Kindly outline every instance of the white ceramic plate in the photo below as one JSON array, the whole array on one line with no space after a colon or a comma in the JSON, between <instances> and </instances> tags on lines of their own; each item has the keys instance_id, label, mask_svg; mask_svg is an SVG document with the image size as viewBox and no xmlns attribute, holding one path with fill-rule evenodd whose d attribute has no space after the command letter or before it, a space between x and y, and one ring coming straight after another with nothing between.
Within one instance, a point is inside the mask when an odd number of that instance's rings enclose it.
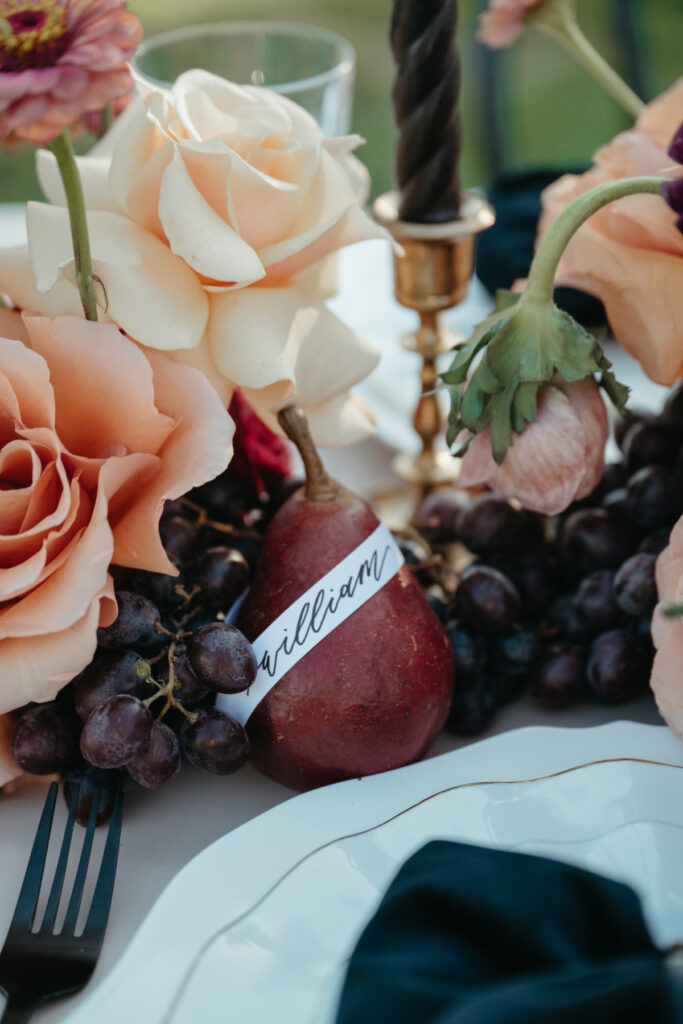
<instances>
[{"instance_id":1,"label":"white ceramic plate","mask_svg":"<svg viewBox=\"0 0 683 1024\"><path fill-rule=\"evenodd\" d=\"M143 1021L147 1024L223 1024L226 1019L258 1024L327 1024L332 1021L345 964L357 938L403 860L432 838L446 838L554 856L631 883L640 892L654 938L664 946L683 937L683 745L667 728L622 722L588 729L529 728L507 733L407 768L314 791L285 802L217 841L186 866L162 894L116 967L66 1020L70 1024L119 1024L123 1021Z\"/></svg>"}]
</instances>

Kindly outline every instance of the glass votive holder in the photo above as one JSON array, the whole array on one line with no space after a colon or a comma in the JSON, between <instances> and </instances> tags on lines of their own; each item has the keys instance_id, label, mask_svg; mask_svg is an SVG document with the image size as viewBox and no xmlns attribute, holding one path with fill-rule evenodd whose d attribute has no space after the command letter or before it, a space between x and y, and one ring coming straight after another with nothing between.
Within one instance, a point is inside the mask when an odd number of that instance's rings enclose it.
<instances>
[{"instance_id":1,"label":"glass votive holder","mask_svg":"<svg viewBox=\"0 0 683 1024\"><path fill-rule=\"evenodd\" d=\"M131 62L136 73L157 86L168 87L184 72L193 68L201 68L241 85L265 86L295 101L315 117L327 137L347 134L350 128L356 52L347 40L333 32L312 25L263 20L212 23L171 30L146 38Z\"/></svg>"}]
</instances>

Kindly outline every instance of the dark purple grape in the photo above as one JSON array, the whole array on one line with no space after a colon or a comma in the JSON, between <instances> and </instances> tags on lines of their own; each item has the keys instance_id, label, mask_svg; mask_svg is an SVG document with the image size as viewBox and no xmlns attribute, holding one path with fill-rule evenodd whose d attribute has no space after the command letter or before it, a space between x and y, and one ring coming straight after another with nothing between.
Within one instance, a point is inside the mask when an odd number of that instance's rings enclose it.
<instances>
[{"instance_id":1,"label":"dark purple grape","mask_svg":"<svg viewBox=\"0 0 683 1024\"><path fill-rule=\"evenodd\" d=\"M581 583L574 599L574 604L591 631L597 633L617 627L622 622L623 616L614 594L614 573L606 570L600 570L588 575Z\"/></svg>"},{"instance_id":2,"label":"dark purple grape","mask_svg":"<svg viewBox=\"0 0 683 1024\"><path fill-rule=\"evenodd\" d=\"M237 551L243 555L248 565L251 575L254 572L260 556L263 544L263 539L251 536L240 537L236 536L231 538L231 546Z\"/></svg>"},{"instance_id":3,"label":"dark purple grape","mask_svg":"<svg viewBox=\"0 0 683 1024\"><path fill-rule=\"evenodd\" d=\"M623 451L624 442L628 433L636 423L645 422L649 423L653 422L653 418L652 414L643 410L630 410L627 414L617 418L614 424L614 437L619 449Z\"/></svg>"},{"instance_id":4,"label":"dark purple grape","mask_svg":"<svg viewBox=\"0 0 683 1024\"><path fill-rule=\"evenodd\" d=\"M250 505L256 498L255 494L249 494L244 484L228 472L224 472L214 479L190 492L188 496L192 502L204 508L211 519L221 522L241 523L245 514L249 511Z\"/></svg>"},{"instance_id":5,"label":"dark purple grape","mask_svg":"<svg viewBox=\"0 0 683 1024\"><path fill-rule=\"evenodd\" d=\"M624 486L627 481L627 475L622 463L609 463L605 465L599 486L601 493L605 495Z\"/></svg>"},{"instance_id":6,"label":"dark purple grape","mask_svg":"<svg viewBox=\"0 0 683 1024\"><path fill-rule=\"evenodd\" d=\"M84 827L88 824L95 794L99 789L99 794L96 824L100 825L109 820L113 810L115 798L122 779L122 772L118 770L109 771L97 768L81 761L78 765L70 769L64 779L63 791L66 804L69 806L78 787L78 798L76 808L76 821Z\"/></svg>"},{"instance_id":7,"label":"dark purple grape","mask_svg":"<svg viewBox=\"0 0 683 1024\"><path fill-rule=\"evenodd\" d=\"M129 577L126 589L146 597L160 610L172 613L185 604L185 599L178 591L180 583L179 577L160 573L148 572L139 570L132 573Z\"/></svg>"},{"instance_id":8,"label":"dark purple grape","mask_svg":"<svg viewBox=\"0 0 683 1024\"><path fill-rule=\"evenodd\" d=\"M440 487L427 496L422 502L417 512L416 525L420 533L431 543L447 543L459 539L459 527L463 513L471 503L469 495L461 489L450 487Z\"/></svg>"},{"instance_id":9,"label":"dark purple grape","mask_svg":"<svg viewBox=\"0 0 683 1024\"><path fill-rule=\"evenodd\" d=\"M518 622L521 612L521 599L515 586L498 570L485 566L473 565L463 573L455 595L454 606L457 615L464 620L466 624L477 630L487 633L509 632Z\"/></svg>"},{"instance_id":10,"label":"dark purple grape","mask_svg":"<svg viewBox=\"0 0 683 1024\"><path fill-rule=\"evenodd\" d=\"M97 632L98 643L104 648L120 650L128 648L137 650L144 654L156 653L168 641L159 630L160 616L158 608L148 599L138 594L119 589L116 593L118 616L111 625L99 628Z\"/></svg>"},{"instance_id":11,"label":"dark purple grape","mask_svg":"<svg viewBox=\"0 0 683 1024\"><path fill-rule=\"evenodd\" d=\"M151 674L151 666L134 651L116 651L107 653L86 667L77 678L74 696L74 706L81 719L85 721L96 707L108 698L117 694L127 694L141 698L150 696L154 689L147 680Z\"/></svg>"},{"instance_id":12,"label":"dark purple grape","mask_svg":"<svg viewBox=\"0 0 683 1024\"><path fill-rule=\"evenodd\" d=\"M666 527L660 527L647 535L640 544L638 548L639 553L658 555L669 545L671 530Z\"/></svg>"},{"instance_id":13,"label":"dark purple grape","mask_svg":"<svg viewBox=\"0 0 683 1024\"><path fill-rule=\"evenodd\" d=\"M188 564L183 571L183 579L188 590L195 586L201 587L200 600L204 608L227 611L240 595L248 584L250 576L248 565L243 555L235 549L220 546L207 549L196 559Z\"/></svg>"},{"instance_id":14,"label":"dark purple grape","mask_svg":"<svg viewBox=\"0 0 683 1024\"><path fill-rule=\"evenodd\" d=\"M639 553L633 556L624 563L616 574L614 581L614 595L619 606L626 614L636 617L651 615L657 601L657 590L655 578L656 554Z\"/></svg>"},{"instance_id":15,"label":"dark purple grape","mask_svg":"<svg viewBox=\"0 0 683 1024\"><path fill-rule=\"evenodd\" d=\"M78 732L72 717L55 703L51 702L26 709L20 716L13 729L11 740L11 750L13 758L22 769L33 774L42 775L62 772L78 758Z\"/></svg>"},{"instance_id":16,"label":"dark purple grape","mask_svg":"<svg viewBox=\"0 0 683 1024\"><path fill-rule=\"evenodd\" d=\"M431 566L419 569L414 568L429 562L433 557L431 549L427 543L421 537L417 536L400 536L397 541L406 563L414 572L416 578L423 587L429 586L434 580L433 570Z\"/></svg>"},{"instance_id":17,"label":"dark purple grape","mask_svg":"<svg viewBox=\"0 0 683 1024\"><path fill-rule=\"evenodd\" d=\"M81 752L86 761L97 767L110 769L125 766L147 748L154 720L150 712L139 699L128 695L117 695L107 699L92 712L84 726L80 742Z\"/></svg>"},{"instance_id":18,"label":"dark purple grape","mask_svg":"<svg viewBox=\"0 0 683 1024\"><path fill-rule=\"evenodd\" d=\"M541 656L535 667L531 681L533 699L542 706L551 709L566 707L578 702L582 699L586 691L585 656L579 648L568 644L558 644L553 646Z\"/></svg>"},{"instance_id":19,"label":"dark purple grape","mask_svg":"<svg viewBox=\"0 0 683 1024\"><path fill-rule=\"evenodd\" d=\"M602 502L602 506L608 513L628 522L633 515L632 500L627 487L621 487L604 495Z\"/></svg>"},{"instance_id":20,"label":"dark purple grape","mask_svg":"<svg viewBox=\"0 0 683 1024\"><path fill-rule=\"evenodd\" d=\"M494 696L498 707L502 707L519 697L525 685L526 680L524 676L500 673L489 676L489 685Z\"/></svg>"},{"instance_id":21,"label":"dark purple grape","mask_svg":"<svg viewBox=\"0 0 683 1024\"><path fill-rule=\"evenodd\" d=\"M590 642L592 638L590 627L577 607L571 595L563 595L554 602L549 611L547 621L550 626L556 628L560 636L564 640L574 644L585 644Z\"/></svg>"},{"instance_id":22,"label":"dark purple grape","mask_svg":"<svg viewBox=\"0 0 683 1024\"><path fill-rule=\"evenodd\" d=\"M651 670L652 656L643 638L623 630L612 630L597 638L591 649L587 666L587 675L589 684L594 694L604 702L613 703L624 701L647 688Z\"/></svg>"},{"instance_id":23,"label":"dark purple grape","mask_svg":"<svg viewBox=\"0 0 683 1024\"><path fill-rule=\"evenodd\" d=\"M148 748L127 764L127 771L136 782L148 789L156 789L172 780L181 771L182 761L178 737L166 724L155 722L151 729Z\"/></svg>"},{"instance_id":24,"label":"dark purple grape","mask_svg":"<svg viewBox=\"0 0 683 1024\"><path fill-rule=\"evenodd\" d=\"M635 424L627 431L623 444L623 455L629 474L647 466L660 465L671 466L675 462L680 444L680 437L663 423L642 421Z\"/></svg>"},{"instance_id":25,"label":"dark purple grape","mask_svg":"<svg viewBox=\"0 0 683 1024\"><path fill-rule=\"evenodd\" d=\"M526 511L515 508L502 498L491 496L484 496L472 504L460 517L460 538L467 548L476 554L487 556L514 551L524 544L540 541L542 537L542 530L540 518Z\"/></svg>"},{"instance_id":26,"label":"dark purple grape","mask_svg":"<svg viewBox=\"0 0 683 1024\"><path fill-rule=\"evenodd\" d=\"M673 430L683 434L683 389L679 386L671 391L664 405L659 418L661 422Z\"/></svg>"},{"instance_id":27,"label":"dark purple grape","mask_svg":"<svg viewBox=\"0 0 683 1024\"><path fill-rule=\"evenodd\" d=\"M236 693L247 689L256 677L257 669L257 662L251 645L237 628L221 622L215 622L203 626L194 632L187 642L187 652L191 665L200 681L213 691L224 693Z\"/></svg>"},{"instance_id":28,"label":"dark purple grape","mask_svg":"<svg viewBox=\"0 0 683 1024\"><path fill-rule=\"evenodd\" d=\"M544 612L556 597L560 582L560 560L556 550L549 545L536 545L509 555L498 565L499 569L514 583L521 597L525 615L532 617Z\"/></svg>"},{"instance_id":29,"label":"dark purple grape","mask_svg":"<svg viewBox=\"0 0 683 1024\"><path fill-rule=\"evenodd\" d=\"M279 480L269 487L269 496L268 511L269 515L273 515L290 497L305 485L305 480L299 477L291 476L284 479Z\"/></svg>"},{"instance_id":30,"label":"dark purple grape","mask_svg":"<svg viewBox=\"0 0 683 1024\"><path fill-rule=\"evenodd\" d=\"M433 584L424 590L424 596L437 615L441 622L445 622L448 618L450 607L450 602L443 588L438 584Z\"/></svg>"},{"instance_id":31,"label":"dark purple grape","mask_svg":"<svg viewBox=\"0 0 683 1024\"><path fill-rule=\"evenodd\" d=\"M458 682L477 678L485 674L488 666L487 639L477 634L471 633L459 620L453 620L446 625L446 629L454 654L456 678Z\"/></svg>"},{"instance_id":32,"label":"dark purple grape","mask_svg":"<svg viewBox=\"0 0 683 1024\"><path fill-rule=\"evenodd\" d=\"M628 490L631 501L633 518L642 529L650 531L658 527L673 525L683 512L683 480L664 467L660 466L651 466L639 470L629 479Z\"/></svg>"},{"instance_id":33,"label":"dark purple grape","mask_svg":"<svg viewBox=\"0 0 683 1024\"><path fill-rule=\"evenodd\" d=\"M181 733L181 740L183 751L192 764L210 773L220 775L229 774L239 769L247 759L249 754L249 742L246 731L243 726L229 715L214 708L205 708L195 712L195 721L186 723Z\"/></svg>"},{"instance_id":34,"label":"dark purple grape","mask_svg":"<svg viewBox=\"0 0 683 1024\"><path fill-rule=\"evenodd\" d=\"M523 676L529 672L540 653L540 642L536 634L528 630L520 630L511 634L494 636L491 640L491 653L494 671L503 676Z\"/></svg>"},{"instance_id":35,"label":"dark purple grape","mask_svg":"<svg viewBox=\"0 0 683 1024\"><path fill-rule=\"evenodd\" d=\"M209 692L209 688L200 681L194 671L190 662L185 644L178 644L175 648L173 655L174 681L173 696L185 706L190 707L201 702ZM155 678L164 684L168 682L169 674L169 659L165 658L155 665Z\"/></svg>"},{"instance_id":36,"label":"dark purple grape","mask_svg":"<svg viewBox=\"0 0 683 1024\"><path fill-rule=\"evenodd\" d=\"M616 516L603 509L586 508L577 510L569 515L565 523L562 538L568 560L581 572L588 572L599 569L617 569L633 551L634 539L629 525Z\"/></svg>"},{"instance_id":37,"label":"dark purple grape","mask_svg":"<svg viewBox=\"0 0 683 1024\"><path fill-rule=\"evenodd\" d=\"M487 676L482 675L459 682L456 669L456 681L453 700L445 728L456 735L469 736L477 735L483 732L489 727L499 703L498 697Z\"/></svg>"},{"instance_id":38,"label":"dark purple grape","mask_svg":"<svg viewBox=\"0 0 683 1024\"><path fill-rule=\"evenodd\" d=\"M192 558L196 553L198 542L198 535L196 526L183 517L175 515L176 516L164 516L159 523L159 532L162 543L171 560L178 564L183 564Z\"/></svg>"}]
</instances>

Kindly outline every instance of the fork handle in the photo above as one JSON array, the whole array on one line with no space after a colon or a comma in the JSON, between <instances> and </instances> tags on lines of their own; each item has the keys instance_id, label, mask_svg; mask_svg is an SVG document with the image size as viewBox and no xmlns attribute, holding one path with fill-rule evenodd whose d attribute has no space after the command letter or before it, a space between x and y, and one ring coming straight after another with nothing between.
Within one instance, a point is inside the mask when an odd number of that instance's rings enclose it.
<instances>
[{"instance_id":1,"label":"fork handle","mask_svg":"<svg viewBox=\"0 0 683 1024\"><path fill-rule=\"evenodd\" d=\"M30 1003L26 1003L22 1001L9 999L5 1007L4 1012L0 1018L3 1024L25 1024L31 1017L35 1009L36 1005L34 1001Z\"/></svg>"}]
</instances>

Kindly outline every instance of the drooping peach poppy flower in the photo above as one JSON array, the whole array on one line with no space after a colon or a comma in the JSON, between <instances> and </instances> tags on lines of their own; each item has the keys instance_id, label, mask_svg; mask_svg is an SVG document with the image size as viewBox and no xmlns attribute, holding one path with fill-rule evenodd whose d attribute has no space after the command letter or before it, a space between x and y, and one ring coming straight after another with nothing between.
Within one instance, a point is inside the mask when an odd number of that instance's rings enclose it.
<instances>
[{"instance_id":1,"label":"drooping peach poppy flower","mask_svg":"<svg viewBox=\"0 0 683 1024\"><path fill-rule=\"evenodd\" d=\"M68 126L74 124L87 112L101 110L110 102L131 91L133 84L127 64L142 39L142 27L123 0L0 0L0 140L9 143L27 141L43 145L49 144Z\"/></svg>"},{"instance_id":2,"label":"drooping peach poppy flower","mask_svg":"<svg viewBox=\"0 0 683 1024\"><path fill-rule=\"evenodd\" d=\"M489 427L473 438L463 459L459 481L462 486L487 485L502 496L517 499L526 508L550 515L557 514L574 501L586 496L596 487L602 473L608 430L606 408L593 377L575 383L545 386L539 393L537 421L527 425L523 433L515 437L501 466L496 463L492 455Z\"/></svg>"}]
</instances>

